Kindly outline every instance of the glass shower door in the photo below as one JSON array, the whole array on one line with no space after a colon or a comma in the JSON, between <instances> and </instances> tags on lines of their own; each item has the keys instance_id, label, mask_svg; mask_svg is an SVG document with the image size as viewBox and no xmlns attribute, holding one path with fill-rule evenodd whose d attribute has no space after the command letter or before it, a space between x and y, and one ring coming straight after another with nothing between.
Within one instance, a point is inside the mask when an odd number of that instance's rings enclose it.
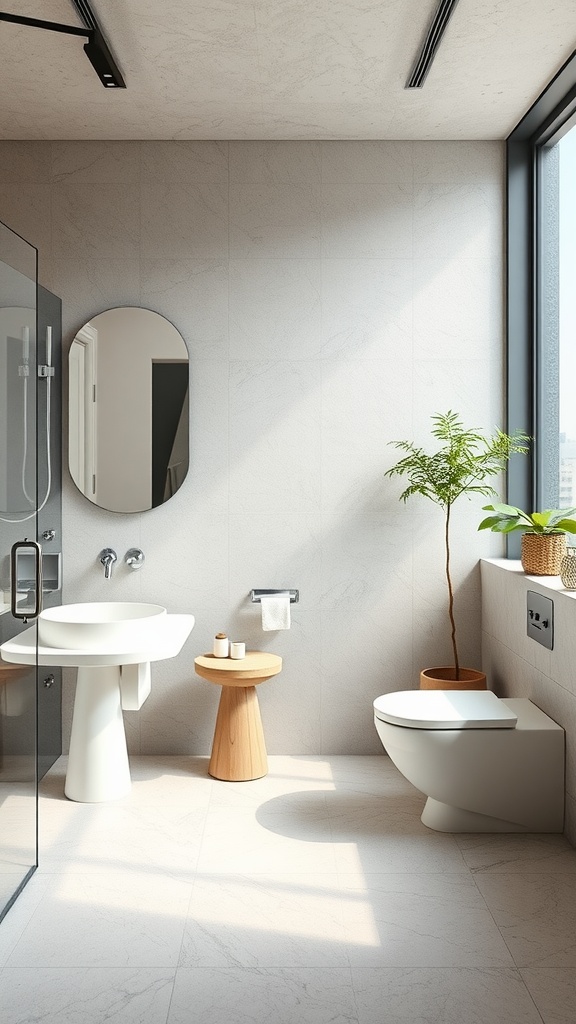
<instances>
[{"instance_id":1,"label":"glass shower door","mask_svg":"<svg viewBox=\"0 0 576 1024\"><path fill-rule=\"evenodd\" d=\"M38 377L36 347L37 325L37 250L0 222L0 644L12 639L24 630L35 627L35 582L30 567L36 564L34 547L15 549L14 545L37 541L37 387ZM12 664L0 660L0 920L37 866L37 667ZM12 577L11 562L18 567L18 585Z\"/></svg>"}]
</instances>

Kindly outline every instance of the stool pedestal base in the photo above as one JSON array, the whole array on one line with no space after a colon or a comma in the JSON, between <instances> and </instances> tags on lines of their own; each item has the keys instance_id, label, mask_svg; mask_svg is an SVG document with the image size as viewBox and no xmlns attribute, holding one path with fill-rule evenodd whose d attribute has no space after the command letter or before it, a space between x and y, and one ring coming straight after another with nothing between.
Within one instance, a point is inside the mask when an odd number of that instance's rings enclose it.
<instances>
[{"instance_id":1,"label":"stool pedestal base","mask_svg":"<svg viewBox=\"0 0 576 1024\"><path fill-rule=\"evenodd\" d=\"M268 771L266 750L258 699L255 686L243 687L223 686L217 716L211 756L209 766L209 773L215 778L228 781L246 781L263 777Z\"/></svg>"}]
</instances>

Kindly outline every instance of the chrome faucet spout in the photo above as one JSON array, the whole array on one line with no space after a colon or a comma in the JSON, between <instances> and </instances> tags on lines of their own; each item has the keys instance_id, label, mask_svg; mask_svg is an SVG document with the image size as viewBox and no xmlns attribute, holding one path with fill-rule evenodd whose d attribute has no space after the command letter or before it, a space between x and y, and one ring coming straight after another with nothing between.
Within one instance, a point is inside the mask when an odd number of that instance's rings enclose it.
<instances>
[{"instance_id":1,"label":"chrome faucet spout","mask_svg":"<svg viewBox=\"0 0 576 1024\"><path fill-rule=\"evenodd\" d=\"M104 573L105 579L110 579L112 575L112 566L117 560L117 556L114 550L110 548L106 548L101 551L99 557L101 563L104 567Z\"/></svg>"}]
</instances>

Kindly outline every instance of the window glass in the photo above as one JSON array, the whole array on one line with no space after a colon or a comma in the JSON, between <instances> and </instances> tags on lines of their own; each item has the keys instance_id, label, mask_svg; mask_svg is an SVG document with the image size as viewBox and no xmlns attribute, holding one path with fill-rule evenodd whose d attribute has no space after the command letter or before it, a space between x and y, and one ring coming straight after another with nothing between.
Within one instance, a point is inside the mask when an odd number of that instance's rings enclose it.
<instances>
[{"instance_id":1,"label":"window glass","mask_svg":"<svg viewBox=\"0 0 576 1024\"><path fill-rule=\"evenodd\" d=\"M573 127L557 144L559 163L558 281L559 395L559 453L560 457L559 490L559 507L576 506L576 127Z\"/></svg>"}]
</instances>

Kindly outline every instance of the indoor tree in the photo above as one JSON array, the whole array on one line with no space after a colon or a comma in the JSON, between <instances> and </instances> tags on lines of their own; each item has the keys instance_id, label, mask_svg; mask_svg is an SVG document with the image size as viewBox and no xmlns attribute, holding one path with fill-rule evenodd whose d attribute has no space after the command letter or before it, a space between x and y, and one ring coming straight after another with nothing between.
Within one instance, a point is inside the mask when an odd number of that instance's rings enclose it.
<instances>
[{"instance_id":1,"label":"indoor tree","mask_svg":"<svg viewBox=\"0 0 576 1024\"><path fill-rule=\"evenodd\" d=\"M404 502L413 495L420 495L429 499L444 511L445 572L449 597L448 606L453 654L455 679L460 680L460 666L456 636L456 626L454 614L454 595L450 567L450 524L453 505L460 497L476 494L491 496L497 493L487 480L503 470L513 453L527 453L529 437L519 431L510 436L498 429L490 436L485 436L476 428L466 429L457 413L450 411L444 414L433 414L431 434L441 442L441 447L434 454L429 454L422 448L409 441L391 441L392 445L405 453L404 457L384 474L388 477L405 475L410 482L399 498Z\"/></svg>"}]
</instances>

